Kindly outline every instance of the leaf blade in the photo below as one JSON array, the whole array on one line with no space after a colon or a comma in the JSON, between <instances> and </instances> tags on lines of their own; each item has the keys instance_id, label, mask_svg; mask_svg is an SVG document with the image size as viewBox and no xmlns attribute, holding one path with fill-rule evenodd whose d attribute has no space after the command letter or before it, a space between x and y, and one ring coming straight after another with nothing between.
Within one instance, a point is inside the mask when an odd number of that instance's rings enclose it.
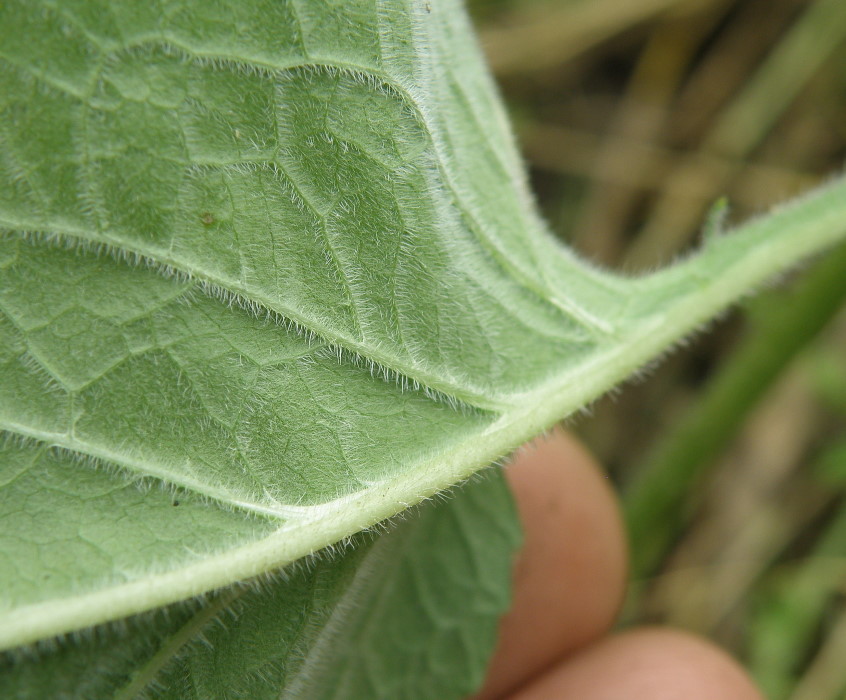
<instances>
[{"instance_id":1,"label":"leaf blade","mask_svg":"<svg viewBox=\"0 0 846 700\"><path fill-rule=\"evenodd\" d=\"M521 540L512 502L501 472L492 471L455 491L450 501L427 505L380 537L356 536L341 554L326 555L255 585L231 588L201 600L177 604L168 609L99 628L74 639L37 647L22 654L0 654L0 690L4 697L146 697L205 698L239 696L332 698L340 692L349 697L396 698L405 697L460 698L479 686L493 643L497 619L509 603L508 589L501 584L510 577L513 553Z\"/></svg>"},{"instance_id":2,"label":"leaf blade","mask_svg":"<svg viewBox=\"0 0 846 700\"><path fill-rule=\"evenodd\" d=\"M8 229L0 244L3 380L0 384L0 427L13 436L3 447L3 464L15 483L21 463L10 455L28 438L101 460L67 460L62 470L91 470L106 461L112 490L121 492L132 472L206 501L210 512L240 513L243 541L222 539L219 525L182 521L207 548L203 553L142 553L117 580L108 558L91 568L92 578L62 591L40 588L41 600L5 599L0 645L11 646L155 607L271 570L373 525L485 466L613 386L762 281L846 235L846 185L843 180L734 235L713 239L699 257L648 278L632 281L595 270L552 242L535 219L496 97L467 38L466 20L451 2L436 6L431 18L418 4L350 2L334 10L256 1L223 8L184 0L156 10L129 3L4 3L3 16L0 222ZM5 487L7 523L18 513L19 491ZM34 523L20 541L57 538ZM31 576L11 566L12 589L22 591ZM163 502L150 501L138 522L159 518ZM70 531L83 525L81 508L64 523ZM265 11L273 11L276 33L268 32ZM32 128L46 136L40 141L26 138ZM353 33L329 31L339 22Z\"/></svg>"}]
</instances>

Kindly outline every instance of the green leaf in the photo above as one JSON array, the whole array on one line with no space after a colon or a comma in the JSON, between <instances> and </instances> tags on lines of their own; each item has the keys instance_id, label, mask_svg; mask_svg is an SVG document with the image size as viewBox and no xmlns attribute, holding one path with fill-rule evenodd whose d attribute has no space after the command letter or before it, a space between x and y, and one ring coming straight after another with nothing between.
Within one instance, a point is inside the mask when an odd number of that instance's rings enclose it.
<instances>
[{"instance_id":1,"label":"green leaf","mask_svg":"<svg viewBox=\"0 0 846 700\"><path fill-rule=\"evenodd\" d=\"M645 278L627 279L594 269L551 240L536 217L501 109L457 3L377 0L339 2L163 0L156 3L104 0L8 0L0 6L0 327L0 427L5 433L0 471L0 647L11 647L165 605L276 569L383 520L470 475L608 389L766 279L846 236L846 181L841 180L730 235L709 237L699 255Z\"/></svg>"},{"instance_id":2,"label":"green leaf","mask_svg":"<svg viewBox=\"0 0 846 700\"><path fill-rule=\"evenodd\" d=\"M181 603L85 634L75 642L0 658L0 698L132 698L140 696L180 700L225 697L331 699L343 688L342 697L431 700L464 697L480 684L493 645L496 623L510 600L503 582L510 578L511 554L520 540L509 492L499 471L492 471L489 478L464 485L450 501L428 505L381 537L356 535L342 556L324 557L252 586L234 587L199 602Z\"/></svg>"}]
</instances>

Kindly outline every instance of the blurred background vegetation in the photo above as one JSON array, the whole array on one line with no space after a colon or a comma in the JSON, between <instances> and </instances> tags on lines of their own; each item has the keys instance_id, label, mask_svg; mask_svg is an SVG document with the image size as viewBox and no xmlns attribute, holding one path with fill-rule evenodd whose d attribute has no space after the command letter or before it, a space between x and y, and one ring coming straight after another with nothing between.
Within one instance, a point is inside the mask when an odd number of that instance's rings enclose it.
<instances>
[{"instance_id":1,"label":"blurred background vegetation","mask_svg":"<svg viewBox=\"0 0 846 700\"><path fill-rule=\"evenodd\" d=\"M728 316L652 370L647 384L636 383L592 406L590 419L579 418L570 424L602 460L622 492L633 546L633 581L623 623L665 622L711 636L745 662L773 700L833 700L846 694L846 247L832 252ZM634 273L661 265L695 247L706 219L740 221L804 191L842 168L846 157L846 0L478 0L469 4L509 107L540 205L555 232L593 261Z\"/></svg>"}]
</instances>

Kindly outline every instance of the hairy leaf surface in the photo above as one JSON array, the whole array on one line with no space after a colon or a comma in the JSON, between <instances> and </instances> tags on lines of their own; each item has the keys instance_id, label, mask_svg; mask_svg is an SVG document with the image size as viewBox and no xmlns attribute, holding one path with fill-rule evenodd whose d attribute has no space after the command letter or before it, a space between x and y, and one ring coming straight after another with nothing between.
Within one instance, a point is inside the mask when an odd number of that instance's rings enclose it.
<instances>
[{"instance_id":1,"label":"hairy leaf surface","mask_svg":"<svg viewBox=\"0 0 846 700\"><path fill-rule=\"evenodd\" d=\"M167 604L277 568L395 514L481 468L603 392L769 276L846 235L846 183L840 181L730 236L711 235L698 256L643 279L627 279L596 270L551 240L535 217L505 120L462 13L453 0L270 1L7 0L0 7L0 427L5 435L0 470L0 645L10 647Z\"/></svg>"},{"instance_id":2,"label":"hairy leaf surface","mask_svg":"<svg viewBox=\"0 0 846 700\"><path fill-rule=\"evenodd\" d=\"M464 485L449 501L426 505L383 536L357 535L341 555L324 556L257 584L232 588L199 602L179 603L89 632L77 641L0 656L0 698L114 698L118 700L140 697L207 700L228 697L325 700L336 698L443 700L464 697L478 687L491 653L497 621L509 602L508 586L513 551L521 539L509 495L500 471L489 471L486 477Z\"/></svg>"}]
</instances>

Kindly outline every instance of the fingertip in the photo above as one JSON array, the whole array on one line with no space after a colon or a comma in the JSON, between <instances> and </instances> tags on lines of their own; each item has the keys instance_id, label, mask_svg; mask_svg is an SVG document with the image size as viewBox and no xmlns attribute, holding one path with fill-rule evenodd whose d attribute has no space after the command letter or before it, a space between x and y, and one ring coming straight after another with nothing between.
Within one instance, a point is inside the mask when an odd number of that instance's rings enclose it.
<instances>
[{"instance_id":1,"label":"fingertip","mask_svg":"<svg viewBox=\"0 0 846 700\"><path fill-rule=\"evenodd\" d=\"M725 652L709 642L682 631L657 628L645 628L608 637L561 663L511 697L511 700L627 700L633 698L647 698L653 700L764 700L741 666Z\"/></svg>"}]
</instances>

